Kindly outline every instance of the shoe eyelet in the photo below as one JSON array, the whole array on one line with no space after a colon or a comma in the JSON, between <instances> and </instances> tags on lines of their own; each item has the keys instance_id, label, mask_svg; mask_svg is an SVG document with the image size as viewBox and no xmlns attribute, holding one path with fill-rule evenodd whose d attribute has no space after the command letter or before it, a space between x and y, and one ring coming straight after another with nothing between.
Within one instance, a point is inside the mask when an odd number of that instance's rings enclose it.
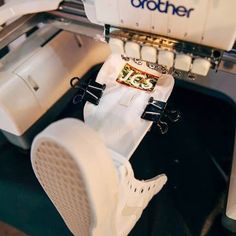
<instances>
[{"instance_id":1,"label":"shoe eyelet","mask_svg":"<svg viewBox=\"0 0 236 236\"><path fill-rule=\"evenodd\" d=\"M151 188L151 187L149 185L148 190L149 192Z\"/></svg>"},{"instance_id":2,"label":"shoe eyelet","mask_svg":"<svg viewBox=\"0 0 236 236\"><path fill-rule=\"evenodd\" d=\"M130 185L130 189L132 189L132 185Z\"/></svg>"},{"instance_id":3,"label":"shoe eyelet","mask_svg":"<svg viewBox=\"0 0 236 236\"><path fill-rule=\"evenodd\" d=\"M143 193L144 192L144 188L143 190L142 188L140 192Z\"/></svg>"},{"instance_id":4,"label":"shoe eyelet","mask_svg":"<svg viewBox=\"0 0 236 236\"><path fill-rule=\"evenodd\" d=\"M135 193L137 190L137 188L135 188L134 191Z\"/></svg>"},{"instance_id":5,"label":"shoe eyelet","mask_svg":"<svg viewBox=\"0 0 236 236\"><path fill-rule=\"evenodd\" d=\"M153 188L155 188L155 184L154 183Z\"/></svg>"}]
</instances>

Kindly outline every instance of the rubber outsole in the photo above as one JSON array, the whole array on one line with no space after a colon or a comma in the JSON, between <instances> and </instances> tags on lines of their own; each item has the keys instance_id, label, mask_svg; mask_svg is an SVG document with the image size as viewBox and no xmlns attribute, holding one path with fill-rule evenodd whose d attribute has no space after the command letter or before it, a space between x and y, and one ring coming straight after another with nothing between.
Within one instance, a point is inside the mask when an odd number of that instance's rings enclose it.
<instances>
[{"instance_id":1,"label":"rubber outsole","mask_svg":"<svg viewBox=\"0 0 236 236\"><path fill-rule=\"evenodd\" d=\"M110 218L115 220L112 214L114 213L117 206L118 183L118 179L116 171L108 152L96 133L80 121L73 119L65 119L51 125L45 130L37 136L33 144L31 155L31 161L36 176L47 194L61 215L69 229L74 235L85 236L116 235L116 231L114 222L104 222L104 219ZM104 207L104 205L109 205L109 207ZM74 135L71 135L72 131Z\"/></svg>"}]
</instances>

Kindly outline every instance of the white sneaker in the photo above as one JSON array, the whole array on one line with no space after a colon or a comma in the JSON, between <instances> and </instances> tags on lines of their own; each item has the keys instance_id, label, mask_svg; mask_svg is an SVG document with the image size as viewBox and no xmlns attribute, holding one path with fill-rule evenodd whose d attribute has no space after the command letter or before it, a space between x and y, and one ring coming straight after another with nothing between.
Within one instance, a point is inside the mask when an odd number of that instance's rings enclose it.
<instances>
[{"instance_id":1,"label":"white sneaker","mask_svg":"<svg viewBox=\"0 0 236 236\"><path fill-rule=\"evenodd\" d=\"M174 81L172 76L163 74L141 61L126 60L119 55L112 55L104 64L98 75L96 81L101 84L105 83L107 87L98 107L87 102L84 109L85 123L94 129L92 130L81 122L74 119L66 119L53 124L37 136L33 144L31 158L34 171L40 183L60 213L68 227L74 235L85 236L127 236L139 218L152 197L160 190L168 179L164 174L147 181L140 181L136 180L131 166L128 160L146 133L150 128L153 122L141 119L142 114L151 97L161 102L166 103L173 89Z\"/></svg>"},{"instance_id":2,"label":"white sneaker","mask_svg":"<svg viewBox=\"0 0 236 236\"><path fill-rule=\"evenodd\" d=\"M31 158L33 169L40 183L59 212L70 230L74 235L81 236L127 236L141 215L143 210L154 195L158 193L167 180L166 175L161 175L147 181L139 181L134 178L134 173L128 160L116 152L106 148L104 144L100 139L97 133L80 121L73 119L65 119L51 125L36 137L32 147Z\"/></svg>"}]
</instances>

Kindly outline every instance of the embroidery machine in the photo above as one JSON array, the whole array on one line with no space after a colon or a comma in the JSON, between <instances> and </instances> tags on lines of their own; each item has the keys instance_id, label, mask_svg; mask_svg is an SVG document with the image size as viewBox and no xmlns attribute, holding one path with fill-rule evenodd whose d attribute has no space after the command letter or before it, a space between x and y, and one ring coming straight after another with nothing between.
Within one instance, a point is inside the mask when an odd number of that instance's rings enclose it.
<instances>
[{"instance_id":1,"label":"embroidery machine","mask_svg":"<svg viewBox=\"0 0 236 236\"><path fill-rule=\"evenodd\" d=\"M35 1L20 0L7 2L0 10L0 23L3 27L0 32L0 49L10 50L0 61L0 128L5 136L14 144L24 149L28 149L32 138L45 122L44 117L50 113L51 121L68 102L69 98L63 100L63 106L55 108L57 103L70 89L69 80L75 76L83 77L94 66L104 61L111 52L105 41L109 43L111 50L116 53L120 53L132 58L144 60L164 66L179 80L189 80L189 83L199 84L208 88L218 90L228 95L235 101L235 76L233 72L235 65L235 51L234 46L236 35L236 21L235 12L236 2L232 0L225 1L221 0L180 0L176 1L152 0L118 0L114 1L104 0L87 0L83 2L79 0L64 1L56 0L47 0ZM235 229L236 212L235 169L235 159L232 168L226 215Z\"/></svg>"}]
</instances>

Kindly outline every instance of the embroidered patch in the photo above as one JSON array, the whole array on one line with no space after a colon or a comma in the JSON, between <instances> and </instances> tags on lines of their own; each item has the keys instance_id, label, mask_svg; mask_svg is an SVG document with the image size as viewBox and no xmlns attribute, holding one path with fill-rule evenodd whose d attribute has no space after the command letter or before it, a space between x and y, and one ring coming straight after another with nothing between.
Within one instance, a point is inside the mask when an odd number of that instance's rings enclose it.
<instances>
[{"instance_id":1,"label":"embroidered patch","mask_svg":"<svg viewBox=\"0 0 236 236\"><path fill-rule=\"evenodd\" d=\"M126 63L119 75L116 81L124 85L138 89L140 89L146 91L153 91L157 82L159 77L140 70L134 67L127 63Z\"/></svg>"}]
</instances>

